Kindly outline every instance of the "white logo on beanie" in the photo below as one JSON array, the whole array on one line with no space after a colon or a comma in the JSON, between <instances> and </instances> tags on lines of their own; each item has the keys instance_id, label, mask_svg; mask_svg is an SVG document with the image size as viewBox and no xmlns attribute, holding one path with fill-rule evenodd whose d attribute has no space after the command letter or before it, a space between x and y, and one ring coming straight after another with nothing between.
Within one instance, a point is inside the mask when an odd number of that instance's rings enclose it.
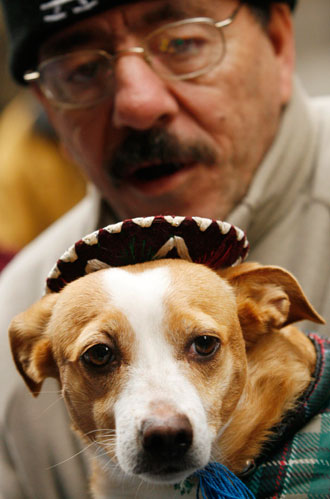
<instances>
[{"instance_id":1,"label":"white logo on beanie","mask_svg":"<svg viewBox=\"0 0 330 499\"><path fill-rule=\"evenodd\" d=\"M42 11L47 11L43 19L46 22L55 22L64 19L68 16L68 11L63 10L63 6L67 4L71 4L71 13L75 14L79 14L82 12L87 11L93 8L98 4L98 0L51 0L41 4L39 9Z\"/></svg>"}]
</instances>

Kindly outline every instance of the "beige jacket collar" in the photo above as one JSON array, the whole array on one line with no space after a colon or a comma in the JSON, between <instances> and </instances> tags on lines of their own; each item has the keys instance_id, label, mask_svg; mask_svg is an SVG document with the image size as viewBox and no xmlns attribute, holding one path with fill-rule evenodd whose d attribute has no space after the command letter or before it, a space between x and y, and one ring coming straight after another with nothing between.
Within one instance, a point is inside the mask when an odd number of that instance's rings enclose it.
<instances>
[{"instance_id":1,"label":"beige jacket collar","mask_svg":"<svg viewBox=\"0 0 330 499\"><path fill-rule=\"evenodd\" d=\"M313 117L308 105L308 100L299 82L295 81L293 96L283 115L279 131L269 151L258 169L246 196L228 217L229 222L236 225L246 231L250 242L252 246L280 219L286 214L295 201L295 197L304 187L311 171L316 142L316 128L313 124Z\"/></svg>"}]
</instances>

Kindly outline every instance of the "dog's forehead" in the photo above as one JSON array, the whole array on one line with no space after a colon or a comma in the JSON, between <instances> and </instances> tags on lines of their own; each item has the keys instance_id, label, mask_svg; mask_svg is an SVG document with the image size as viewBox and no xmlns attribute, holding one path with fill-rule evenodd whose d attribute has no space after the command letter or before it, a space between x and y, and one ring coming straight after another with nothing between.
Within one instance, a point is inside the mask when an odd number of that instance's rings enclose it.
<instances>
[{"instance_id":1,"label":"dog's forehead","mask_svg":"<svg viewBox=\"0 0 330 499\"><path fill-rule=\"evenodd\" d=\"M219 325L226 324L232 321L236 311L234 294L230 286L213 271L203 265L177 260L163 260L156 262L136 265L125 268L106 270L102 272L102 286L108 294L110 307L120 311L128 321L135 332L141 330L141 324L144 323L146 329L180 331L183 335L190 330L199 328L218 329Z\"/></svg>"},{"instance_id":2,"label":"dog's forehead","mask_svg":"<svg viewBox=\"0 0 330 499\"><path fill-rule=\"evenodd\" d=\"M203 315L213 316L217 319L225 316L227 310L233 308L234 299L231 287L213 271L202 265L179 260L161 260L125 267L104 269L85 276L67 285L62 291L55 310L54 319L55 329L64 329L70 325L71 334L76 334L89 323L96 324L110 321L118 323L137 321L136 317L155 318L160 325L160 318L165 314L183 317L199 310L203 311Z\"/></svg>"},{"instance_id":3,"label":"dog's forehead","mask_svg":"<svg viewBox=\"0 0 330 499\"><path fill-rule=\"evenodd\" d=\"M150 307L158 302L174 303L179 300L182 307L194 304L202 306L208 302L216 302L220 303L228 300L232 303L233 293L227 282L206 266L181 260L173 260L169 259L143 263L125 267L104 269L85 276L71 283L62 290L61 297L61 311L68 310L84 311L84 316L100 314L101 312L110 308L129 309L129 302L134 307L138 302L144 307Z\"/></svg>"},{"instance_id":4,"label":"dog's forehead","mask_svg":"<svg viewBox=\"0 0 330 499\"><path fill-rule=\"evenodd\" d=\"M174 300L180 296L189 299L193 297L194 301L214 298L231 294L231 287L213 271L203 265L188 262L180 260L160 260L121 268L113 268L102 271L102 289L109 293L114 305L127 308L128 301L141 301L146 306L158 301L166 302Z\"/></svg>"},{"instance_id":5,"label":"dog's forehead","mask_svg":"<svg viewBox=\"0 0 330 499\"><path fill-rule=\"evenodd\" d=\"M110 296L112 305L122 309L128 310L136 306L137 301L141 303L145 307L150 307L157 303L162 301L169 288L171 279L170 273L168 268L164 266L154 268L147 266L141 272L135 272L131 269L119 268L106 269L102 274L102 287Z\"/></svg>"}]
</instances>

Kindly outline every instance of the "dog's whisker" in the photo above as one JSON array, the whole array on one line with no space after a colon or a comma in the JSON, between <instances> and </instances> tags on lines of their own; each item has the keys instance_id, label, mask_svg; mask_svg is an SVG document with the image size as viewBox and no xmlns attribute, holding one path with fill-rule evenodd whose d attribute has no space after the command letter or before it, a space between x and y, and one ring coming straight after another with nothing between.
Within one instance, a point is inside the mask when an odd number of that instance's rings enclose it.
<instances>
[{"instance_id":1,"label":"dog's whisker","mask_svg":"<svg viewBox=\"0 0 330 499\"><path fill-rule=\"evenodd\" d=\"M98 445L102 446L113 447L117 440L116 435L99 435L95 437L94 440Z\"/></svg>"},{"instance_id":2,"label":"dog's whisker","mask_svg":"<svg viewBox=\"0 0 330 499\"><path fill-rule=\"evenodd\" d=\"M105 439L109 439L112 440L116 438L116 433L114 432L113 434L107 433L102 433L95 436L95 439L101 440Z\"/></svg>"},{"instance_id":3,"label":"dog's whisker","mask_svg":"<svg viewBox=\"0 0 330 499\"><path fill-rule=\"evenodd\" d=\"M116 463L112 461L110 457L106 451L102 452L101 453L101 449L97 449L96 453L91 458L92 461L97 461L97 463L98 467L102 469L106 474L111 475L112 475L117 479L118 475L118 471L119 473L121 471L120 467Z\"/></svg>"},{"instance_id":4,"label":"dog's whisker","mask_svg":"<svg viewBox=\"0 0 330 499\"><path fill-rule=\"evenodd\" d=\"M37 419L41 418L41 417L57 404L59 401L63 400L63 395L60 395L59 397L50 404L42 411L38 414Z\"/></svg>"},{"instance_id":5,"label":"dog's whisker","mask_svg":"<svg viewBox=\"0 0 330 499\"><path fill-rule=\"evenodd\" d=\"M100 449L97 453L96 451L96 455L95 458L102 458L106 457L109 458L107 451L103 449L103 453ZM112 463L110 462L108 463L102 463L105 464L109 465Z\"/></svg>"},{"instance_id":6,"label":"dog's whisker","mask_svg":"<svg viewBox=\"0 0 330 499\"><path fill-rule=\"evenodd\" d=\"M116 441L116 435L112 435L110 436L100 437L97 439L96 437L95 441L102 444L107 443L114 443L112 442Z\"/></svg>"},{"instance_id":7,"label":"dog's whisker","mask_svg":"<svg viewBox=\"0 0 330 499\"><path fill-rule=\"evenodd\" d=\"M107 445L103 447L98 444L96 450L96 455L97 453L98 457L109 456L109 451L113 450L114 449L114 445Z\"/></svg>"},{"instance_id":8,"label":"dog's whisker","mask_svg":"<svg viewBox=\"0 0 330 499\"><path fill-rule=\"evenodd\" d=\"M101 445L108 450L112 450L116 448L115 447L116 442L114 441L110 442L101 442L101 444L99 445Z\"/></svg>"},{"instance_id":9,"label":"dog's whisker","mask_svg":"<svg viewBox=\"0 0 330 499\"><path fill-rule=\"evenodd\" d=\"M83 435L84 437L88 436L93 433L97 433L104 432L105 435L110 435L116 431L108 428L99 428L101 429L97 429L91 430Z\"/></svg>"},{"instance_id":10,"label":"dog's whisker","mask_svg":"<svg viewBox=\"0 0 330 499\"><path fill-rule=\"evenodd\" d=\"M141 488L142 488L143 484L145 487L146 483L147 482L144 482L141 478L139 484L136 488L136 490L135 497L139 497L139 493Z\"/></svg>"},{"instance_id":11,"label":"dog's whisker","mask_svg":"<svg viewBox=\"0 0 330 499\"><path fill-rule=\"evenodd\" d=\"M98 443L99 447L106 451L106 452L115 450L116 446L115 447L115 442L111 442L109 443Z\"/></svg>"},{"instance_id":12,"label":"dog's whisker","mask_svg":"<svg viewBox=\"0 0 330 499\"><path fill-rule=\"evenodd\" d=\"M57 463L45 469L50 470L64 464L74 458L83 453L93 445L94 445L95 442L92 442L86 446L82 449L73 455L68 458Z\"/></svg>"}]
</instances>

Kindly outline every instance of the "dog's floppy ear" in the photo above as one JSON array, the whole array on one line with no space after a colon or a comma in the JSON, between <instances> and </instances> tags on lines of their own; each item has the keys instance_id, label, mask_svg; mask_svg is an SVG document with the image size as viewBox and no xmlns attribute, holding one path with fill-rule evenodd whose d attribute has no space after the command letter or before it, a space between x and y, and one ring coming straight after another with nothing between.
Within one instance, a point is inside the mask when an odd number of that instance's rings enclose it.
<instances>
[{"instance_id":1,"label":"dog's floppy ear","mask_svg":"<svg viewBox=\"0 0 330 499\"><path fill-rule=\"evenodd\" d=\"M273 266L262 266L256 263L245 263L237 266L219 271L218 274L229 282L235 291L238 309L238 313L244 337L247 342L254 342L258 336L301 320L308 320L318 323L324 323L323 319L315 310L306 297L301 287L292 274L282 268Z\"/></svg>"},{"instance_id":2,"label":"dog's floppy ear","mask_svg":"<svg viewBox=\"0 0 330 499\"><path fill-rule=\"evenodd\" d=\"M54 293L45 296L27 310L14 318L9 327L9 335L11 348L15 363L18 370L34 396L39 395L43 381L48 377L58 377L57 367L52 354L51 342L46 332L48 323L52 313L53 307L57 300L58 295Z\"/></svg>"}]
</instances>

